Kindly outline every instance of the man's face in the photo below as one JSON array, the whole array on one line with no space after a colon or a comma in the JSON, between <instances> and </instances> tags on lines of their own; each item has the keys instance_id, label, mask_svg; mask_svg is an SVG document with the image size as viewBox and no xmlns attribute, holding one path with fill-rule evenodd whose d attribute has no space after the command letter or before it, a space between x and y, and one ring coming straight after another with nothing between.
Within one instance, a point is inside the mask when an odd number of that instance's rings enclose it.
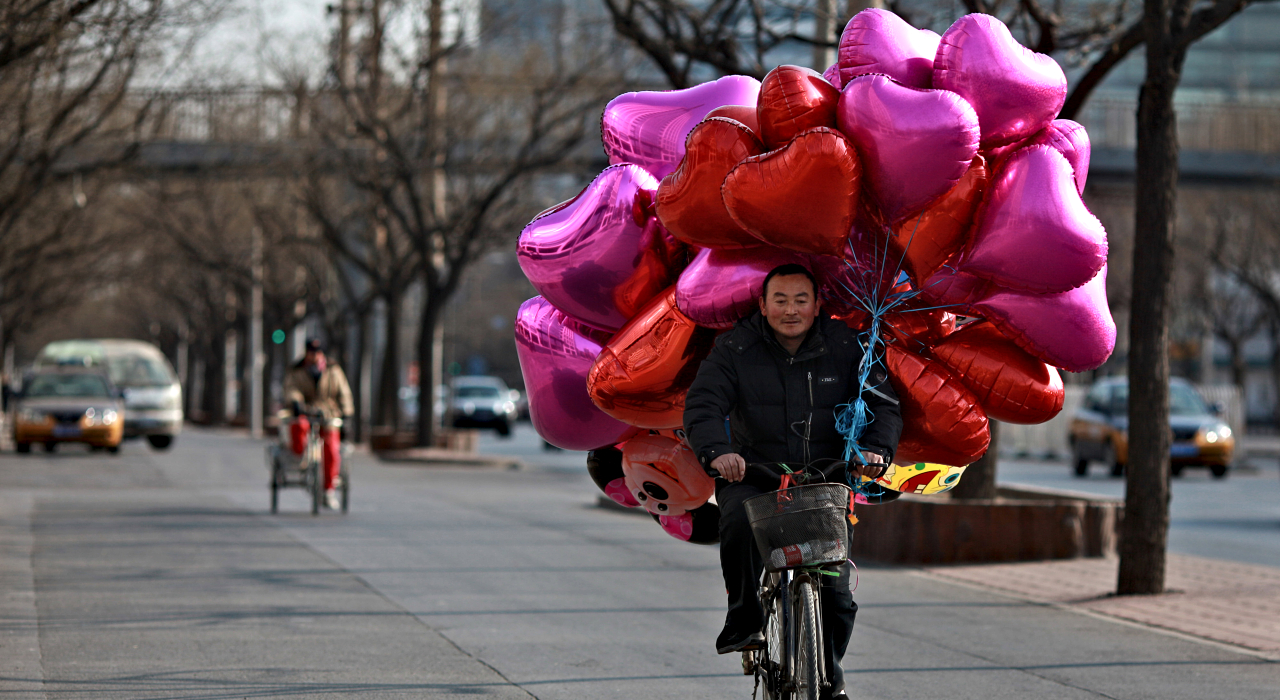
<instances>
[{"instance_id":1,"label":"man's face","mask_svg":"<svg viewBox=\"0 0 1280 700\"><path fill-rule=\"evenodd\" d=\"M812 283L804 274L780 275L770 280L760 301L761 310L768 323L780 340L802 339L812 326L819 313L820 302L816 297Z\"/></svg>"},{"instance_id":2,"label":"man's face","mask_svg":"<svg viewBox=\"0 0 1280 700\"><path fill-rule=\"evenodd\" d=\"M325 364L325 356L322 351L314 350L310 350L305 353L304 360L304 364L308 366L320 367L323 371Z\"/></svg>"}]
</instances>

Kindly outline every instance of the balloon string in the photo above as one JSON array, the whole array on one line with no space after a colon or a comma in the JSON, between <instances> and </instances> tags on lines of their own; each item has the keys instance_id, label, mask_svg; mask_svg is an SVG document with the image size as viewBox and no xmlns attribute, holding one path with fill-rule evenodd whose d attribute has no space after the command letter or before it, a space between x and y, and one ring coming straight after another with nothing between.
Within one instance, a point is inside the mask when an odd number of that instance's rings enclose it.
<instances>
[{"instance_id":1,"label":"balloon string","mask_svg":"<svg viewBox=\"0 0 1280 700\"><path fill-rule=\"evenodd\" d=\"M861 465L867 465L860 439L875 419L874 413L869 409L863 396L864 391L875 389L868 384L874 366L886 366L883 359L885 341L880 335L881 325L892 326L883 319L886 314L918 295L921 290L895 291L891 286L883 299L879 298L880 285L889 257L888 237L892 232L886 232L884 250L880 248L878 240L873 246L874 259L861 269L875 271L875 285L869 290L864 282L855 290L840 282L856 303L870 315L869 328L858 336L865 350L858 371L858 391L852 402L835 407L836 430L844 436L845 443L843 459ZM865 482L851 472L846 477L851 488L870 502L878 502L885 493L884 487L869 480ZM923 215L917 220L893 272L894 288L898 285L907 253ZM849 248L854 262L844 261L850 271L857 273L857 255L851 230ZM856 275L852 278L861 280L862 275Z\"/></svg>"}]
</instances>

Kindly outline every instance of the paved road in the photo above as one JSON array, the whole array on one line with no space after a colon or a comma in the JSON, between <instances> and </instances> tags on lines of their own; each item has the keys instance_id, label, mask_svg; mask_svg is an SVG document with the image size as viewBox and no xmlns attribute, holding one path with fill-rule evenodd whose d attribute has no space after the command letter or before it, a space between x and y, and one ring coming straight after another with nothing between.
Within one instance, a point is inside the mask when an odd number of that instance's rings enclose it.
<instances>
[{"instance_id":1,"label":"paved road","mask_svg":"<svg viewBox=\"0 0 1280 700\"><path fill-rule=\"evenodd\" d=\"M1280 468L1275 459L1253 459L1243 469L1233 470L1225 480L1212 479L1206 469L1187 469L1183 476L1172 480L1170 550L1178 553L1280 567ZM1088 478L1076 478L1065 461L1048 461L1005 459L998 466L999 482L1079 491L1118 498L1124 498L1124 480L1109 477L1101 465L1095 463ZM491 453L517 456L541 469L585 472L585 454L573 452L545 452L536 434L527 424L521 424L510 439L502 439L491 433L482 433L480 449Z\"/></svg>"},{"instance_id":2,"label":"paved road","mask_svg":"<svg viewBox=\"0 0 1280 700\"><path fill-rule=\"evenodd\" d=\"M119 457L64 451L52 456L0 455L0 698L497 697L578 698L747 698L752 690L734 658L716 656L711 646L723 616L716 549L672 541L646 518L595 509L595 488L567 454L547 453L545 467L520 472L381 466L360 455L355 459L351 514L311 517L301 492L286 493L281 516L269 516L260 445L236 435L191 431L164 455L130 443ZM908 570L864 567L856 597L862 607L848 666L855 698L1271 698L1280 683L1280 666L1229 649L937 581Z\"/></svg>"}]
</instances>

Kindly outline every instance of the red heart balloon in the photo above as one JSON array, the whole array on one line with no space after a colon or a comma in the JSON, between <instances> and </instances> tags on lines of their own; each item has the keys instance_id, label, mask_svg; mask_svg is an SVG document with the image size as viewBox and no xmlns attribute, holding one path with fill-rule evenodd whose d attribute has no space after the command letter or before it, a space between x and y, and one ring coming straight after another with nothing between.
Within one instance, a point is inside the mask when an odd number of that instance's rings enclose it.
<instances>
[{"instance_id":1,"label":"red heart balloon","mask_svg":"<svg viewBox=\"0 0 1280 700\"><path fill-rule=\"evenodd\" d=\"M755 135L759 136L759 124L756 107L736 105L726 105L710 111L706 118L720 117L734 120L748 127Z\"/></svg>"},{"instance_id":2,"label":"red heart balloon","mask_svg":"<svg viewBox=\"0 0 1280 700\"><path fill-rule=\"evenodd\" d=\"M657 190L656 207L658 218L668 231L684 242L706 248L740 248L758 246L760 242L732 219L721 195L721 187L730 171L747 158L764 152L763 146L751 131L738 122L723 118L709 118L696 126L688 137L685 155L676 170L663 179Z\"/></svg>"},{"instance_id":3,"label":"red heart balloon","mask_svg":"<svg viewBox=\"0 0 1280 700\"><path fill-rule=\"evenodd\" d=\"M856 215L861 186L861 167L852 145L843 134L831 128L815 128L800 134L784 147L746 160L734 168L725 179L722 191L724 203L734 221L758 239L777 246L805 252L842 256Z\"/></svg>"},{"instance_id":4,"label":"red heart balloon","mask_svg":"<svg viewBox=\"0 0 1280 700\"><path fill-rule=\"evenodd\" d=\"M655 299L612 338L593 364L587 378L587 388L592 401L605 413L621 421L642 428L667 429L682 427L685 394L692 383L701 362L710 352L716 333L712 329L700 327L676 308L674 286Z\"/></svg>"},{"instance_id":5,"label":"red heart balloon","mask_svg":"<svg viewBox=\"0 0 1280 700\"><path fill-rule=\"evenodd\" d=\"M901 260L902 268L919 287L954 254L962 248L968 237L976 212L989 181L989 175L982 156L976 156L966 173L952 190L939 201L917 216L909 218L893 229L889 239L890 250L895 260Z\"/></svg>"},{"instance_id":6,"label":"red heart balloon","mask_svg":"<svg viewBox=\"0 0 1280 700\"><path fill-rule=\"evenodd\" d=\"M808 68L791 65L782 65L769 72L760 86L757 111L760 135L767 149L778 149L802 132L818 127L836 127L836 110L841 92L819 74Z\"/></svg>"},{"instance_id":7,"label":"red heart balloon","mask_svg":"<svg viewBox=\"0 0 1280 700\"><path fill-rule=\"evenodd\" d=\"M912 308L912 304L908 303L901 310L886 314L882 323L890 337L903 343L907 349L916 351L934 346L956 330L956 315L944 309L932 308ZM924 303L918 303L914 306L924 306Z\"/></svg>"},{"instance_id":8,"label":"red heart balloon","mask_svg":"<svg viewBox=\"0 0 1280 700\"><path fill-rule=\"evenodd\" d=\"M976 397L939 363L908 351L894 344L888 344L885 353L885 360L893 387L901 403L901 412L904 426L895 459L898 463L927 462L958 466L966 466L986 452L990 441L988 420Z\"/></svg>"},{"instance_id":9,"label":"red heart balloon","mask_svg":"<svg viewBox=\"0 0 1280 700\"><path fill-rule=\"evenodd\" d=\"M974 394L989 417L1011 423L1043 423L1059 413L1064 404L1064 386L1058 371L1035 358L1020 348L1010 339L1001 334L990 321L982 321L967 325L933 348L933 355L947 367Z\"/></svg>"}]
</instances>

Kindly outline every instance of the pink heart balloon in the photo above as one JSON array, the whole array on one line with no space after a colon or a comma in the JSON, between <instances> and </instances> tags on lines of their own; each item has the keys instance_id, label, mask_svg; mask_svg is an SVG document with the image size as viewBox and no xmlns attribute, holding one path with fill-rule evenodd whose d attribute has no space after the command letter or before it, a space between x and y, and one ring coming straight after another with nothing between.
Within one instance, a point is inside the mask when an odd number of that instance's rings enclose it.
<instances>
[{"instance_id":1,"label":"pink heart balloon","mask_svg":"<svg viewBox=\"0 0 1280 700\"><path fill-rule=\"evenodd\" d=\"M756 106L760 82L748 76L732 75L686 89L670 91L651 91L624 93L610 101L603 112L601 129L604 148L611 164L632 163L640 165L660 180L676 168L683 157L687 134L714 109L726 105Z\"/></svg>"},{"instance_id":2,"label":"pink heart balloon","mask_svg":"<svg viewBox=\"0 0 1280 700\"><path fill-rule=\"evenodd\" d=\"M1033 52L1019 44L1001 21L986 14L971 14L957 20L942 36L934 64L933 86L958 93L972 104L980 120L983 147L995 147L1019 141L1047 127L1058 114L1065 102L1067 82L1061 67L1049 56Z\"/></svg>"},{"instance_id":3,"label":"pink heart balloon","mask_svg":"<svg viewBox=\"0 0 1280 700\"><path fill-rule=\"evenodd\" d=\"M839 87L859 75L884 74L905 85L918 88L933 88L934 61L941 37L928 29L918 30L892 12L876 8L869 8L860 12L850 19L843 32L839 43L838 60L840 82L832 83Z\"/></svg>"},{"instance_id":4,"label":"pink heart balloon","mask_svg":"<svg viewBox=\"0 0 1280 700\"><path fill-rule=\"evenodd\" d=\"M1102 365L1113 353L1116 337L1116 327L1110 312L1106 294L1106 266L1088 283L1069 291L1055 294L1043 294L1003 289L992 283L962 272L945 269L923 284L922 295L932 303L971 315L986 317L1006 336L1013 340L1024 350L1048 364L1070 371L1088 371Z\"/></svg>"},{"instance_id":5,"label":"pink heart balloon","mask_svg":"<svg viewBox=\"0 0 1280 700\"><path fill-rule=\"evenodd\" d=\"M518 357L530 405L531 418L536 431L549 443L568 450L589 450L618 443L633 433L632 427L605 414L591 402L587 389L587 374L608 338L608 334L578 324L541 297L534 297L520 306L515 325L515 338Z\"/></svg>"},{"instance_id":6,"label":"pink heart balloon","mask_svg":"<svg viewBox=\"0 0 1280 700\"><path fill-rule=\"evenodd\" d=\"M959 264L960 269L1009 288L1044 293L1063 292L1086 283L1102 269L1107 259L1107 242L1104 227L1087 209L1075 187L1071 166L1063 155L1049 146L1035 145L1018 151L1009 158L989 188L968 247Z\"/></svg>"},{"instance_id":7,"label":"pink heart balloon","mask_svg":"<svg viewBox=\"0 0 1280 700\"><path fill-rule=\"evenodd\" d=\"M881 75L855 77L845 85L837 109L838 127L855 145L874 196L887 222L895 223L921 210L950 190L966 173L978 149L979 122L974 110L957 94L941 90L925 90L907 87Z\"/></svg>"},{"instance_id":8,"label":"pink heart balloon","mask_svg":"<svg viewBox=\"0 0 1280 700\"><path fill-rule=\"evenodd\" d=\"M655 245L663 234L656 217L649 216L645 204L652 202L659 182L639 166L626 164L608 167L574 200L552 209L530 222L520 235L517 247L518 260L524 273L542 296L567 314L594 327L612 331L619 329L648 299L630 299L629 286L646 250Z\"/></svg>"},{"instance_id":9,"label":"pink heart balloon","mask_svg":"<svg viewBox=\"0 0 1280 700\"><path fill-rule=\"evenodd\" d=\"M758 307L757 301L762 292L764 278L773 268L786 263L804 263L806 258L801 254L771 246L760 246L752 248L733 250L702 249L682 273L676 284L676 305L683 313L699 325L717 329L730 328L739 320L749 315Z\"/></svg>"}]
</instances>

